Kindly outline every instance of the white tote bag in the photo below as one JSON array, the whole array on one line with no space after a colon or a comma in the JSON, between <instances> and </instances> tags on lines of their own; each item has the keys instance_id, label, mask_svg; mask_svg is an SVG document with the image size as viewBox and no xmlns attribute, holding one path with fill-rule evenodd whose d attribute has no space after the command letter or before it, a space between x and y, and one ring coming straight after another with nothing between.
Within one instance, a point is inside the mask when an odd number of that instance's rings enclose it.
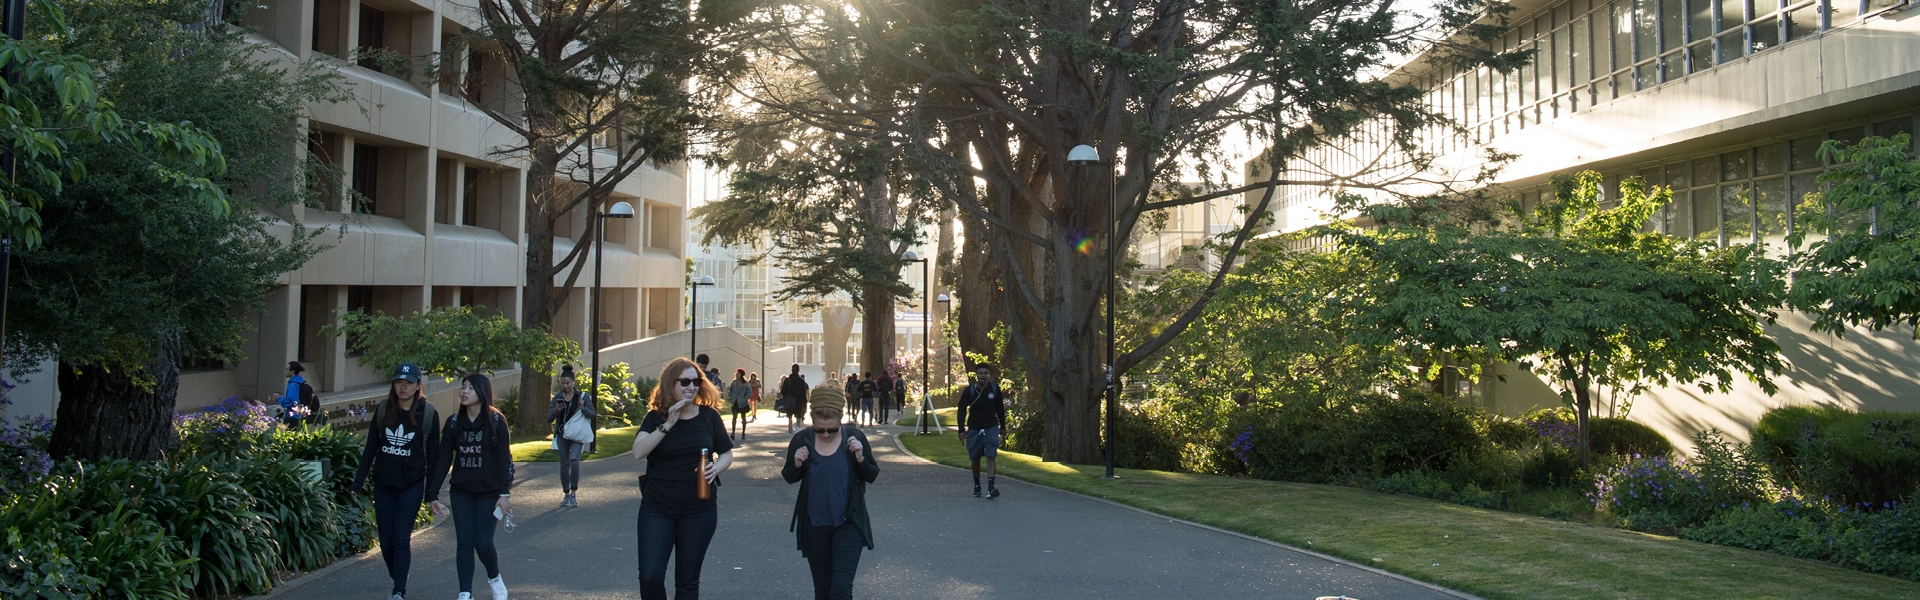
<instances>
[{"instance_id":1,"label":"white tote bag","mask_svg":"<svg viewBox=\"0 0 1920 600\"><path fill-rule=\"evenodd\" d=\"M590 422L582 412L575 412L566 422L563 432L565 438L578 443L592 443L595 439L595 433Z\"/></svg>"}]
</instances>

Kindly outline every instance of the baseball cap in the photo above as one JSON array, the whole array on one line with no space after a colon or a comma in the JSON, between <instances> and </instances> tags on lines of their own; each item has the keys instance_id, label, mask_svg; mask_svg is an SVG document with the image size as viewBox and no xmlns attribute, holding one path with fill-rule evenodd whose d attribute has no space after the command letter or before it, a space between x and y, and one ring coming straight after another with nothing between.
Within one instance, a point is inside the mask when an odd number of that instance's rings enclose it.
<instances>
[{"instance_id":1,"label":"baseball cap","mask_svg":"<svg viewBox=\"0 0 1920 600\"><path fill-rule=\"evenodd\" d=\"M420 368L417 364L411 363L403 363L397 367L390 378L390 380L399 380L404 379L412 383L419 383L422 377Z\"/></svg>"}]
</instances>

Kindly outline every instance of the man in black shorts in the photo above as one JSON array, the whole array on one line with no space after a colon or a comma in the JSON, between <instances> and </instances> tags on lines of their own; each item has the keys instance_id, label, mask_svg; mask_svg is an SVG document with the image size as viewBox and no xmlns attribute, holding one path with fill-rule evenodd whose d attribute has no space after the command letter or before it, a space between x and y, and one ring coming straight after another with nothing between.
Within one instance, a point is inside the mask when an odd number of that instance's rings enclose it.
<instances>
[{"instance_id":1,"label":"man in black shorts","mask_svg":"<svg viewBox=\"0 0 1920 600\"><path fill-rule=\"evenodd\" d=\"M997 450L1006 421L1006 406L989 364L980 364L975 366L976 378L961 394L957 407L959 432L968 450L974 482L973 497L981 497L980 470L982 457L987 461L988 473L986 498L997 498L999 494L995 485L997 470Z\"/></svg>"}]
</instances>

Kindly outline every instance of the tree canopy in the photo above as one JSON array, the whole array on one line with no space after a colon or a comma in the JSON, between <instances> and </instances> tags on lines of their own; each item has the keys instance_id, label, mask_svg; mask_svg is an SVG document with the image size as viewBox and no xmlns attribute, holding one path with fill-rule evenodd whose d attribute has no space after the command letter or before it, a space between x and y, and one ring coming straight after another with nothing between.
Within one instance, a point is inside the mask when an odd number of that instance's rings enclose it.
<instances>
[{"instance_id":1,"label":"tree canopy","mask_svg":"<svg viewBox=\"0 0 1920 600\"><path fill-rule=\"evenodd\" d=\"M1397 345L1410 355L1467 362L1512 361L1549 376L1578 415L1584 462L1592 388L1599 383L1631 391L1677 382L1725 393L1741 371L1771 394L1776 389L1768 378L1782 370L1778 344L1763 331L1785 294L1776 263L1750 244L1722 248L1641 230L1651 213L1671 200L1670 188L1648 188L1636 177L1621 183L1617 207L1600 207L1600 175L1591 171L1553 180L1553 195L1512 226L1483 232L1439 213L1424 213L1398 205L1374 206L1367 212L1383 226L1377 231L1342 230L1339 243L1372 261L1376 274L1358 296L1359 341Z\"/></svg>"},{"instance_id":2,"label":"tree canopy","mask_svg":"<svg viewBox=\"0 0 1920 600\"><path fill-rule=\"evenodd\" d=\"M1814 317L1814 329L1843 336L1849 324L1879 330L1902 322L1911 329L1920 324L1920 159L1911 156L1912 140L1908 133L1890 138L1867 138L1850 147L1839 141L1825 142L1818 154L1833 166L1818 177L1827 188L1795 211L1796 226L1789 241L1795 248L1814 240L1793 257L1791 304Z\"/></svg>"},{"instance_id":3,"label":"tree canopy","mask_svg":"<svg viewBox=\"0 0 1920 600\"><path fill-rule=\"evenodd\" d=\"M470 306L435 308L427 312L401 316L355 311L342 314L342 325L322 328L325 335L344 335L359 364L386 371L408 362L418 364L424 372L455 381L474 373L490 373L519 364L536 371L553 375L560 363L577 357L581 349L572 340L551 334L543 328L523 328L504 316L476 310Z\"/></svg>"}]
</instances>

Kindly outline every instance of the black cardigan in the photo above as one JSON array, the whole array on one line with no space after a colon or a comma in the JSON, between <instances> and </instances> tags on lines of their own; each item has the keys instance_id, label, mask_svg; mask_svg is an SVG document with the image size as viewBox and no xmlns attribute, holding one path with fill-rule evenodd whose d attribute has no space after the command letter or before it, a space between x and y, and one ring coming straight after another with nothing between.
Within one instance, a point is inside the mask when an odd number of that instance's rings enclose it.
<instances>
[{"instance_id":1,"label":"black cardigan","mask_svg":"<svg viewBox=\"0 0 1920 600\"><path fill-rule=\"evenodd\" d=\"M805 557L807 550L807 531L799 526L808 515L809 481L805 478L810 469L821 457L813 448L814 434L812 428L804 428L793 436L782 464L781 474L786 483L801 483L789 530L795 532L797 547ZM856 465L852 472L855 476L849 478L848 516L857 526L868 549L874 548L870 519L864 498L864 487L876 479L879 471L873 448L862 431L843 424L842 434L860 442L863 448L864 460ZM802 447L808 448L810 454L803 466L795 467L791 457ZM851 457L850 450L843 450L828 458Z\"/></svg>"}]
</instances>

